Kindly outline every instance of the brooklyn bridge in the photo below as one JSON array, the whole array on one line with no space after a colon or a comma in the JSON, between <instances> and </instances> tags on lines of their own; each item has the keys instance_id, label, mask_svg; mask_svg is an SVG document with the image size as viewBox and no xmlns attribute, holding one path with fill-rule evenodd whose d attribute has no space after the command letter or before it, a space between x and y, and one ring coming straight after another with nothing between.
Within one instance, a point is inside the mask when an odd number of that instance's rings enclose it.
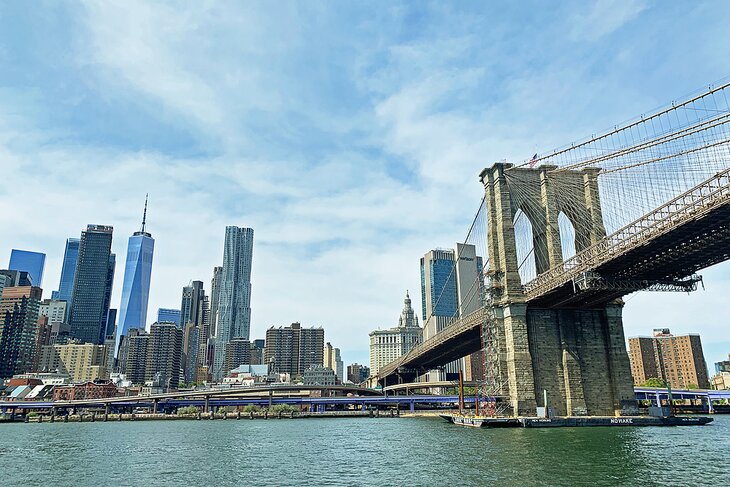
<instances>
[{"instance_id":1,"label":"brooklyn bridge","mask_svg":"<svg viewBox=\"0 0 730 487\"><path fill-rule=\"evenodd\" d=\"M532 415L548 396L557 415L607 415L636 413L636 404L622 323L623 296L637 291L692 292L702 283L697 271L729 259L730 247L730 83L710 87L667 106L560 149L537 155L519 164L497 163L483 170L478 177L486 192L464 241L475 245L485 265L445 328L378 372L377 380L384 386L416 381L423 373L483 349L486 394L498 399L509 415Z\"/></svg>"}]
</instances>

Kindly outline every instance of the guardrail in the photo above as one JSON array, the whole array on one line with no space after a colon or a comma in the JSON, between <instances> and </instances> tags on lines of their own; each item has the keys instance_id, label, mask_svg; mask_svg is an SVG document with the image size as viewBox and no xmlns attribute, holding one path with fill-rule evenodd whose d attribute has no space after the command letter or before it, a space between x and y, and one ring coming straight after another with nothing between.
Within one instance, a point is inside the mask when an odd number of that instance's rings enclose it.
<instances>
[{"instance_id":1,"label":"guardrail","mask_svg":"<svg viewBox=\"0 0 730 487\"><path fill-rule=\"evenodd\" d=\"M545 272L523 286L523 291L529 300L536 298L570 281L581 273L592 270L622 254L679 227L687 222L730 202L730 167L720 172L651 212L620 229L567 260L560 266Z\"/></svg>"}]
</instances>

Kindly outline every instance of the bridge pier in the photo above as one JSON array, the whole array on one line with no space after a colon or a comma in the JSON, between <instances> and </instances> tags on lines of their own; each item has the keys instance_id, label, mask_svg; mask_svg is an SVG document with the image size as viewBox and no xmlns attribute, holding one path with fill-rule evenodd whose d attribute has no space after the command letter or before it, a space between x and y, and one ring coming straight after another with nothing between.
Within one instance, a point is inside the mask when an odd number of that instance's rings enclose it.
<instances>
[{"instance_id":1,"label":"bridge pier","mask_svg":"<svg viewBox=\"0 0 730 487\"><path fill-rule=\"evenodd\" d=\"M209 402L210 398L207 394L204 399L204 407L203 412L205 413L209 412Z\"/></svg>"},{"instance_id":2,"label":"bridge pier","mask_svg":"<svg viewBox=\"0 0 730 487\"><path fill-rule=\"evenodd\" d=\"M153 414L157 414L158 411L159 399L154 399L153 402Z\"/></svg>"}]
</instances>

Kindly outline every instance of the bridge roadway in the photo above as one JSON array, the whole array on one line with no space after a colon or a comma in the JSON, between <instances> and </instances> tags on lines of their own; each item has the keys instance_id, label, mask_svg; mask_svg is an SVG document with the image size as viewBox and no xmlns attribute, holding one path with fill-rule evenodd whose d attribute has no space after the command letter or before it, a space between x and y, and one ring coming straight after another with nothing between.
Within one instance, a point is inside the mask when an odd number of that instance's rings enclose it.
<instances>
[{"instance_id":1,"label":"bridge roadway","mask_svg":"<svg viewBox=\"0 0 730 487\"><path fill-rule=\"evenodd\" d=\"M565 261L562 266L545 272L523 286L526 301L530 306L549 308L555 306L582 307L599 306L619 297L642 288L640 281L667 282L686 277L701 269L730 259L730 169L726 169L672 200ZM377 379L384 386L401 383L401 374L409 378L468 355L481 349L481 328L487 312L481 309L459 319L393 362L380 368ZM601 277L598 283L582 290L576 284L576 280L587 273L594 273ZM640 283L633 290L620 283Z\"/></svg>"},{"instance_id":2,"label":"bridge roadway","mask_svg":"<svg viewBox=\"0 0 730 487\"><path fill-rule=\"evenodd\" d=\"M197 406L207 410L208 407L240 406L253 405L261 406L282 404L297 405L321 410L325 407L339 405L360 407L364 409L368 407L399 407L404 406L414 411L416 404L436 406L458 406L458 395L381 395L379 390L365 389L370 395L342 397L262 397L243 397L236 394L223 396L216 391L201 391L197 397L188 393L175 393L151 396L132 396L72 401L0 401L0 411L25 410L41 410L79 408L95 408L111 406L118 409L141 407L171 409L187 406ZM713 401L730 400L730 391L702 390L678 390L672 390L672 399L685 399L698 400L711 405ZM634 391L637 400L652 400L655 404L668 398L667 390L662 388L636 387ZM474 403L474 397L468 396L464 398L466 403ZM215 397L206 401L205 396L214 393ZM267 393L272 389L256 388ZM410 386L418 387L418 383ZM299 387L298 391L306 390Z\"/></svg>"},{"instance_id":3,"label":"bridge roadway","mask_svg":"<svg viewBox=\"0 0 730 487\"><path fill-rule=\"evenodd\" d=\"M198 398L202 401L223 397L234 397L258 394L262 397L267 397L277 398L273 394L281 392L324 391L335 391L370 396L382 396L381 392L375 389L365 388L357 386L338 385L332 386L308 386L285 384L287 385L243 387L235 387L224 389L213 389L189 391L184 391L144 396L123 396L78 400L69 400L44 402L41 404L51 404L45 407L57 407L61 408L115 405L127 405L141 401L162 403L176 399L181 400ZM17 407L22 403L32 407L33 401L0 401L0 408Z\"/></svg>"}]
</instances>

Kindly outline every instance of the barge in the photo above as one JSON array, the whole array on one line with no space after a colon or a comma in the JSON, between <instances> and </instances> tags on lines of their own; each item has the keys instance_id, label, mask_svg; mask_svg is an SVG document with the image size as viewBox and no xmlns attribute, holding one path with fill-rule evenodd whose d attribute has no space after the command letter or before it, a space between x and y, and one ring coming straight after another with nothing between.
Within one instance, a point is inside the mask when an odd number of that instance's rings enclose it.
<instances>
[{"instance_id":1,"label":"barge","mask_svg":"<svg viewBox=\"0 0 730 487\"><path fill-rule=\"evenodd\" d=\"M454 424L470 427L483 428L540 428L563 427L587 427L602 426L606 427L639 426L699 426L713 422L713 418L700 416L622 416L618 417L608 416L578 416L545 418L541 417L513 417L507 418L461 415L462 414L441 414L440 417Z\"/></svg>"}]
</instances>

